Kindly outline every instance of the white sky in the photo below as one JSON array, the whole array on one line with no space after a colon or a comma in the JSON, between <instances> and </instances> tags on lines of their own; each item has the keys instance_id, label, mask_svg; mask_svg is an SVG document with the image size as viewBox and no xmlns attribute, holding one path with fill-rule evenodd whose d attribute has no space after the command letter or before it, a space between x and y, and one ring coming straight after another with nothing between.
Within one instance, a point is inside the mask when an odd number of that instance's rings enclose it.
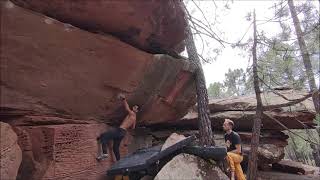
<instances>
[{"instance_id":1,"label":"white sky","mask_svg":"<svg viewBox=\"0 0 320 180\"><path fill-rule=\"evenodd\" d=\"M264 20L272 18L274 15L274 11L271 7L278 1L274 0L253 0L249 1L239 0L234 0L234 2L229 4L231 9L223 12L218 10L217 12L219 24L213 28L218 27L219 30L224 33L223 39L225 39L229 42L237 42L247 30L251 22L246 20L246 15L254 9L256 10L256 16L257 20ZM204 64L203 67L206 79L207 87L210 83L219 82L223 82L225 75L229 68L231 69L242 68L245 70L248 65L249 56L237 48L234 49L228 46L226 46L216 60L209 64ZM198 0L196 2L202 10L210 23L213 22L215 14L215 6L211 0ZM264 30L269 37L280 32L280 26L276 23L268 23L259 25L257 21L258 27L257 25L258 31ZM192 13L193 16L204 21L202 14L190 0L187 4L188 11ZM200 40L196 38L196 45L199 53L202 51L202 44ZM215 1L220 10L226 3L226 1L215 0ZM243 43L250 37L252 37L252 27L251 27L244 39ZM219 44L213 40L210 40L210 46L219 46ZM318 3L315 4L319 7Z\"/></svg>"}]
</instances>

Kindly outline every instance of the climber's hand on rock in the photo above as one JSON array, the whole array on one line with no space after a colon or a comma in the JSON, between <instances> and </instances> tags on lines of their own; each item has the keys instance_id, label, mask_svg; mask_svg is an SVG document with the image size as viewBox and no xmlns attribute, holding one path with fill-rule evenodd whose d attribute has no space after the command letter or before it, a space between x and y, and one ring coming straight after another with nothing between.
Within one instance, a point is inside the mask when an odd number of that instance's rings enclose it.
<instances>
[{"instance_id":1,"label":"climber's hand on rock","mask_svg":"<svg viewBox=\"0 0 320 180\"><path fill-rule=\"evenodd\" d=\"M118 94L118 99L123 101L124 100L126 99L125 95L121 93Z\"/></svg>"}]
</instances>

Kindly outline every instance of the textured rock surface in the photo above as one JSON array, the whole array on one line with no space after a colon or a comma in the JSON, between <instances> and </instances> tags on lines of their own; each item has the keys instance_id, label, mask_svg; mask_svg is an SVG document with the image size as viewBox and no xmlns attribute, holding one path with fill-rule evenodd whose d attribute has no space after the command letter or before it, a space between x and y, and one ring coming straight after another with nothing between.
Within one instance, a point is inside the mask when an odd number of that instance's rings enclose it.
<instances>
[{"instance_id":1,"label":"textured rock surface","mask_svg":"<svg viewBox=\"0 0 320 180\"><path fill-rule=\"evenodd\" d=\"M229 178L216 166L211 164L196 156L187 154L180 154L176 156L162 168L155 178L155 180L169 180L184 179L189 180L193 179L202 180L228 180Z\"/></svg>"},{"instance_id":2,"label":"textured rock surface","mask_svg":"<svg viewBox=\"0 0 320 180\"><path fill-rule=\"evenodd\" d=\"M149 135L150 131L151 130L147 128L137 127L132 131L131 132L128 140L130 143L128 146L128 151L131 152L135 152L140 149L144 149L147 148L152 147L152 143L154 138L153 137Z\"/></svg>"},{"instance_id":3,"label":"textured rock surface","mask_svg":"<svg viewBox=\"0 0 320 180\"><path fill-rule=\"evenodd\" d=\"M258 150L258 155L259 163L260 167L265 167L277 162L283 159L284 155L284 148L287 144L287 140L288 136L281 132L262 132L260 138L260 143ZM162 131L151 131L152 138L153 136L156 141L153 141L154 145L162 144L166 139L169 139L169 137L174 131L182 135L199 137L198 131L182 130L178 131L174 130L164 130ZM244 155L244 161L242 164L245 169L247 165L248 156L250 152L251 133L243 132L238 132L241 138L243 151ZM216 146L220 146L225 147L224 134L220 132L215 132L214 138ZM196 139L195 143L198 141Z\"/></svg>"},{"instance_id":4,"label":"textured rock surface","mask_svg":"<svg viewBox=\"0 0 320 180\"><path fill-rule=\"evenodd\" d=\"M18 171L22 158L22 153L17 141L17 136L15 132L12 129L10 125L6 123L0 122L0 179L6 180L7 179L16 179L16 178Z\"/></svg>"},{"instance_id":5,"label":"textured rock surface","mask_svg":"<svg viewBox=\"0 0 320 180\"><path fill-rule=\"evenodd\" d=\"M148 51L159 53L163 53L162 50L179 52L183 50L182 40L184 40L185 36L184 29L185 31L186 23L184 17L184 13L179 0L166 0L156 1L134 0L123 0L119 1L111 0L69 0L65 1L57 0L12 0L17 4L44 14L48 16L84 29L111 34L130 44Z\"/></svg>"},{"instance_id":6,"label":"textured rock surface","mask_svg":"<svg viewBox=\"0 0 320 180\"><path fill-rule=\"evenodd\" d=\"M255 110L256 106L256 102L255 95L249 95L247 96L243 96L235 97L220 99L211 99L209 103L210 105L209 107L211 112L217 112L233 110ZM286 98L292 100L301 98L308 94L309 93L304 91L286 90L274 90L274 91L283 96L283 97L280 96L271 91L264 92L262 95L262 101L265 106L273 105L277 105L286 103L290 102L282 97ZM298 111L305 112L303 111L315 112L315 110L312 101L308 100L306 100L299 103L298 104L291 106L291 112L292 111ZM288 107L279 107L281 108L276 108L272 109L273 111L284 112L289 112L290 108Z\"/></svg>"},{"instance_id":7,"label":"textured rock surface","mask_svg":"<svg viewBox=\"0 0 320 180\"><path fill-rule=\"evenodd\" d=\"M1 1L1 56L0 119L11 124L18 137L18 145L4 144L1 138L1 179L3 174L14 179L50 179L105 179L105 172L111 164L110 158L97 163L96 158L99 147L96 140L98 135L109 128L104 122L117 125L126 114L123 106L116 97L119 92L125 94L130 105L137 104L141 106L138 116L138 124L151 124L179 119L185 115L190 107L195 104L194 82L193 74L194 68L186 60L174 58L168 55L146 53L181 51L181 43L184 38L185 19L179 1L166 0L162 1L112 1L89 0L79 1L73 0L63 1L57 0L31 1L16 0L15 3L38 12L22 8L8 1ZM128 147L133 151L142 146L150 146L145 140L151 143L152 139L144 139L143 134L136 134L137 140L128 133L121 145L121 157L129 152ZM17 142L16 136L9 135L8 142ZM10 152L3 150L2 145L10 147ZM99 31L100 34L85 31ZM131 146L129 142L137 143ZM53 17L61 21L50 18Z\"/></svg>"},{"instance_id":8,"label":"textured rock surface","mask_svg":"<svg viewBox=\"0 0 320 180\"><path fill-rule=\"evenodd\" d=\"M317 175L299 175L287 173L276 172L272 171L266 172L261 171L258 173L258 177L257 180L315 180L319 179L319 176Z\"/></svg>"},{"instance_id":9,"label":"textured rock surface","mask_svg":"<svg viewBox=\"0 0 320 180\"><path fill-rule=\"evenodd\" d=\"M278 162L282 159L284 158L284 147L280 147L273 144L260 144L258 150L258 161L260 165L263 164L270 164ZM243 151L245 154L248 158L251 151L250 145L243 145Z\"/></svg>"},{"instance_id":10,"label":"textured rock surface","mask_svg":"<svg viewBox=\"0 0 320 180\"><path fill-rule=\"evenodd\" d=\"M17 179L80 179L85 177L87 179L101 179L105 178L105 172L111 163L110 158L99 162L95 159L99 151L99 147L96 139L98 135L109 128L103 124L65 124L63 125L28 126L17 126L15 129L19 138L19 145L21 146L23 153L23 160L20 167ZM125 138L121 145L121 156L125 155L127 151L126 147L128 142Z\"/></svg>"},{"instance_id":11,"label":"textured rock surface","mask_svg":"<svg viewBox=\"0 0 320 180\"><path fill-rule=\"evenodd\" d=\"M315 169L317 167L314 167L314 169L309 168L307 166L305 167L301 162L297 162L290 160L280 160L282 161L272 164L272 168L275 170L288 173L297 174L304 174L302 175L309 174L314 174L316 170Z\"/></svg>"},{"instance_id":12,"label":"textured rock surface","mask_svg":"<svg viewBox=\"0 0 320 180\"><path fill-rule=\"evenodd\" d=\"M127 95L130 104L141 104L141 111L138 115L138 123L148 124L178 119L184 115L189 107L195 104L194 82L192 74L193 68L184 59L176 59L166 55L154 55L143 52L108 35L100 35L87 32L36 13L21 8L7 1L1 1L1 8L2 17L1 22L1 114L6 118L18 116L22 114L41 114L86 120L91 119L96 119L119 122L124 116L125 111L121 104L116 98L117 93L123 93ZM92 1L85 1L88 5ZM61 1L52 1L53 4ZM69 1L62 1L68 4Z\"/></svg>"},{"instance_id":13,"label":"textured rock surface","mask_svg":"<svg viewBox=\"0 0 320 180\"><path fill-rule=\"evenodd\" d=\"M172 133L166 140L163 145L162 144L161 151L162 151L175 144L182 140L186 139L187 138L183 135L180 135L176 133Z\"/></svg>"},{"instance_id":14,"label":"textured rock surface","mask_svg":"<svg viewBox=\"0 0 320 180\"><path fill-rule=\"evenodd\" d=\"M215 129L222 130L222 124L226 118L233 120L235 123L235 130L240 131L251 131L255 114L256 101L254 95L249 96L245 96L222 99L217 99L209 101L210 118ZM286 126L291 129L304 129L304 124L308 127L312 127L315 125L313 121L315 117L315 110L311 98L295 105L279 108L275 108L264 111L265 114L276 119ZM197 119L198 117L197 112L191 111L185 117L180 120L173 121L164 125L164 127L170 127L193 128L197 127ZM263 101L264 105L278 105L290 102L271 92L267 92L263 94ZM262 130L284 130L284 128L276 122L267 116L263 116L262 123ZM307 92L303 92L288 90L284 91L277 91L285 97L292 100L301 98L308 94Z\"/></svg>"}]
</instances>

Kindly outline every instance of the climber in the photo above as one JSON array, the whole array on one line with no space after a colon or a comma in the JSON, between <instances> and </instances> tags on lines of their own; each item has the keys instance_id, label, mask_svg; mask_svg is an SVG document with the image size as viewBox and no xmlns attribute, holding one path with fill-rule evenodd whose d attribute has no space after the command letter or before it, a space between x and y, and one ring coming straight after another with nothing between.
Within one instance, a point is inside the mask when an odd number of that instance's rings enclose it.
<instances>
[{"instance_id":1,"label":"climber","mask_svg":"<svg viewBox=\"0 0 320 180\"><path fill-rule=\"evenodd\" d=\"M234 123L233 121L229 119L225 119L224 123L223 124L223 128L226 133L224 137L225 139L226 144L228 153L227 154L227 158L231 171L231 180L235 180L235 176L237 180L244 180L246 179L243 173L240 163L242 162L243 158L242 153L241 140L239 134L233 131Z\"/></svg>"},{"instance_id":2,"label":"climber","mask_svg":"<svg viewBox=\"0 0 320 180\"><path fill-rule=\"evenodd\" d=\"M129 128L134 129L135 129L136 123L136 114L138 111L138 105L134 105L131 110L128 104L124 95L120 94L119 94L118 98L122 101L128 114L122 122L119 128L113 128L101 134L97 139L100 144L101 144L102 150L102 154L97 157L97 160L101 160L108 157L108 154L106 149L106 145L108 146L109 152L113 159L113 152L115 156L117 161L120 159L120 155L119 150L120 143L126 134L126 133ZM113 140L113 144L112 146L112 142Z\"/></svg>"}]
</instances>

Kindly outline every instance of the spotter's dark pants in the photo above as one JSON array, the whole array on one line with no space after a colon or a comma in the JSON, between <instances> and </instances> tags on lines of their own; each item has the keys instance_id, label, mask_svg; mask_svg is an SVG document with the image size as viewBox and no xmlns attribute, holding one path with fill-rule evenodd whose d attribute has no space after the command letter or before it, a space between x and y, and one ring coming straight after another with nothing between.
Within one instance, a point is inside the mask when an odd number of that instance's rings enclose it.
<instances>
[{"instance_id":1,"label":"spotter's dark pants","mask_svg":"<svg viewBox=\"0 0 320 180\"><path fill-rule=\"evenodd\" d=\"M117 162L120 158L119 148L120 146L121 141L124 137L126 134L126 130L121 128L113 128L101 134L99 138L98 139L100 142L102 146L102 150L104 154L107 154L107 151L106 146L110 140L113 140L113 151L117 160Z\"/></svg>"}]
</instances>

